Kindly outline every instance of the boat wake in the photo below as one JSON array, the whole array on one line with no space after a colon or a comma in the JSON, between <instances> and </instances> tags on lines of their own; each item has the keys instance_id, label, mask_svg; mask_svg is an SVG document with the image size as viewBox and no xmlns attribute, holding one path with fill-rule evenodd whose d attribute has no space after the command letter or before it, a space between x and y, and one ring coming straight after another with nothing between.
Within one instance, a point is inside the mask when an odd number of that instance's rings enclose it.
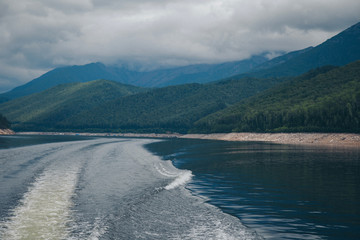
<instances>
[{"instance_id":1,"label":"boat wake","mask_svg":"<svg viewBox=\"0 0 360 240\"><path fill-rule=\"evenodd\" d=\"M20 155L26 160L38 159L31 164L38 166L42 171L31 179L32 183L15 205L11 205L5 196L9 190L0 190L0 197L6 206L14 206L10 209L0 206L0 213L7 215L0 215L0 239L66 239L70 240L89 239L260 239L255 232L242 225L239 219L224 213L219 209L206 203L202 198L194 196L184 187L194 177L192 172L188 170L181 170L174 167L171 161L165 161L145 149L144 145L155 140L127 139L98 139L88 141L80 141L76 143L59 143L45 144L40 147L27 147L3 151L7 164L13 164L24 165L24 161L18 160ZM29 179L24 177L32 174L26 166L17 171L12 171L18 177L24 176L23 180L12 184L24 185ZM6 186L13 178L2 176L0 171L0 177ZM35 157L50 150L56 149L40 158ZM29 154L31 148L34 155ZM8 173L4 172L5 176L10 176ZM18 152L24 151L22 155Z\"/></svg>"}]
</instances>

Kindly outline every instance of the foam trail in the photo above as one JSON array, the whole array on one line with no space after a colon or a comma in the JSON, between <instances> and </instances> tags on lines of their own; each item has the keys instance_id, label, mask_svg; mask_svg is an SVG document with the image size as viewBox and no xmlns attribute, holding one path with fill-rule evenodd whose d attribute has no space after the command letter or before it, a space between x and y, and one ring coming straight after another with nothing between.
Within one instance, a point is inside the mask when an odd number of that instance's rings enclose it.
<instances>
[{"instance_id":1,"label":"foam trail","mask_svg":"<svg viewBox=\"0 0 360 240\"><path fill-rule=\"evenodd\" d=\"M166 186L163 189L170 190L185 184L189 181L191 180L192 176L193 176L191 171L189 170L180 170L176 168L173 166L171 161L165 161L161 162L158 162L158 163L154 165L156 170L162 175L167 177L174 178L175 178L175 180Z\"/></svg>"},{"instance_id":2,"label":"foam trail","mask_svg":"<svg viewBox=\"0 0 360 240\"><path fill-rule=\"evenodd\" d=\"M13 210L13 214L3 225L4 230L3 239L38 239L66 239L70 235L66 225L71 221L70 214L70 208L72 204L71 198L74 192L77 181L78 171L79 168L74 167L66 168L64 165L62 169L50 169L46 171L40 176L36 180L32 186L24 196L19 205Z\"/></svg>"},{"instance_id":3,"label":"foam trail","mask_svg":"<svg viewBox=\"0 0 360 240\"><path fill-rule=\"evenodd\" d=\"M182 173L172 182L165 187L166 190L170 190L185 184L186 183L191 180L192 176L193 176L191 171L182 171Z\"/></svg>"}]
</instances>

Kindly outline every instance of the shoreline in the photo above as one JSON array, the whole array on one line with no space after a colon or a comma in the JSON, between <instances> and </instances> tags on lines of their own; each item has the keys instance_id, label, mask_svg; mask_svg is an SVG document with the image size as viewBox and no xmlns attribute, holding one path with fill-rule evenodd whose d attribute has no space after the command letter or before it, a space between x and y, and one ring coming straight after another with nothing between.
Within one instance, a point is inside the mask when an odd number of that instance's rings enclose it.
<instances>
[{"instance_id":1,"label":"shoreline","mask_svg":"<svg viewBox=\"0 0 360 240\"><path fill-rule=\"evenodd\" d=\"M243 141L269 142L281 144L304 145L337 147L345 147L360 148L360 134L348 133L225 133L203 134L180 134L174 133L164 134L148 133L144 134L138 133L87 133L65 132L19 132L13 134L18 135L62 135L83 136L106 137L134 137L143 138L141 137L150 138L172 138L195 139L220 140L225 141Z\"/></svg>"},{"instance_id":2,"label":"shoreline","mask_svg":"<svg viewBox=\"0 0 360 240\"><path fill-rule=\"evenodd\" d=\"M3 135L15 135L15 132L10 129L0 129L0 136Z\"/></svg>"},{"instance_id":3,"label":"shoreline","mask_svg":"<svg viewBox=\"0 0 360 240\"><path fill-rule=\"evenodd\" d=\"M217 133L215 134L187 134L182 136L182 138L207 139L219 140L228 141L248 141L269 142L281 144L304 145L322 146L339 147L351 147L360 148L360 134L346 133Z\"/></svg>"}]
</instances>

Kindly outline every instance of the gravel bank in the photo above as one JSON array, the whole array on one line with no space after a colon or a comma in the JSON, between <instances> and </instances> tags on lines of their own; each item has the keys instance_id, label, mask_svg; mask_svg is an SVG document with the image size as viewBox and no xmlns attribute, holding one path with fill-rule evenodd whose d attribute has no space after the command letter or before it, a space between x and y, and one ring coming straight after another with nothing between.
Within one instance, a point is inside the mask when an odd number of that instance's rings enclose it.
<instances>
[{"instance_id":1,"label":"gravel bank","mask_svg":"<svg viewBox=\"0 0 360 240\"><path fill-rule=\"evenodd\" d=\"M182 135L181 138L211 139L217 140L236 141L256 141L271 142L285 144L294 144L317 145L337 146L354 147L360 147L360 134L336 133L228 133L224 134L218 133L220 134L190 134Z\"/></svg>"},{"instance_id":2,"label":"gravel bank","mask_svg":"<svg viewBox=\"0 0 360 240\"><path fill-rule=\"evenodd\" d=\"M0 129L0 135L11 135L15 134L12 130L8 129Z\"/></svg>"}]
</instances>

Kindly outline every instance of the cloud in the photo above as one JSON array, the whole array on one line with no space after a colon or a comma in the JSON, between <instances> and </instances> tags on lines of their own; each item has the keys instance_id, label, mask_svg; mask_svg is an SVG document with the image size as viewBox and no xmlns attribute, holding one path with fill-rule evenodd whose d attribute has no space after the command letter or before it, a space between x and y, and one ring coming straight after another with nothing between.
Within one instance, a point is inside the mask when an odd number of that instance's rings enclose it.
<instances>
[{"instance_id":1,"label":"cloud","mask_svg":"<svg viewBox=\"0 0 360 240\"><path fill-rule=\"evenodd\" d=\"M116 64L120 62L136 62L148 66L179 65L199 63L210 63L242 59L266 51L289 51L317 45L345 28L359 21L360 2L356 0L305 0L301 1L281 0L209 0L205 1L181 0L79 0L75 1L69 0L58 1L54 0L0 0L0 71L0 85L10 87L22 84L32 79L34 75L62 65L82 64L99 61L109 64Z\"/></svg>"}]
</instances>

